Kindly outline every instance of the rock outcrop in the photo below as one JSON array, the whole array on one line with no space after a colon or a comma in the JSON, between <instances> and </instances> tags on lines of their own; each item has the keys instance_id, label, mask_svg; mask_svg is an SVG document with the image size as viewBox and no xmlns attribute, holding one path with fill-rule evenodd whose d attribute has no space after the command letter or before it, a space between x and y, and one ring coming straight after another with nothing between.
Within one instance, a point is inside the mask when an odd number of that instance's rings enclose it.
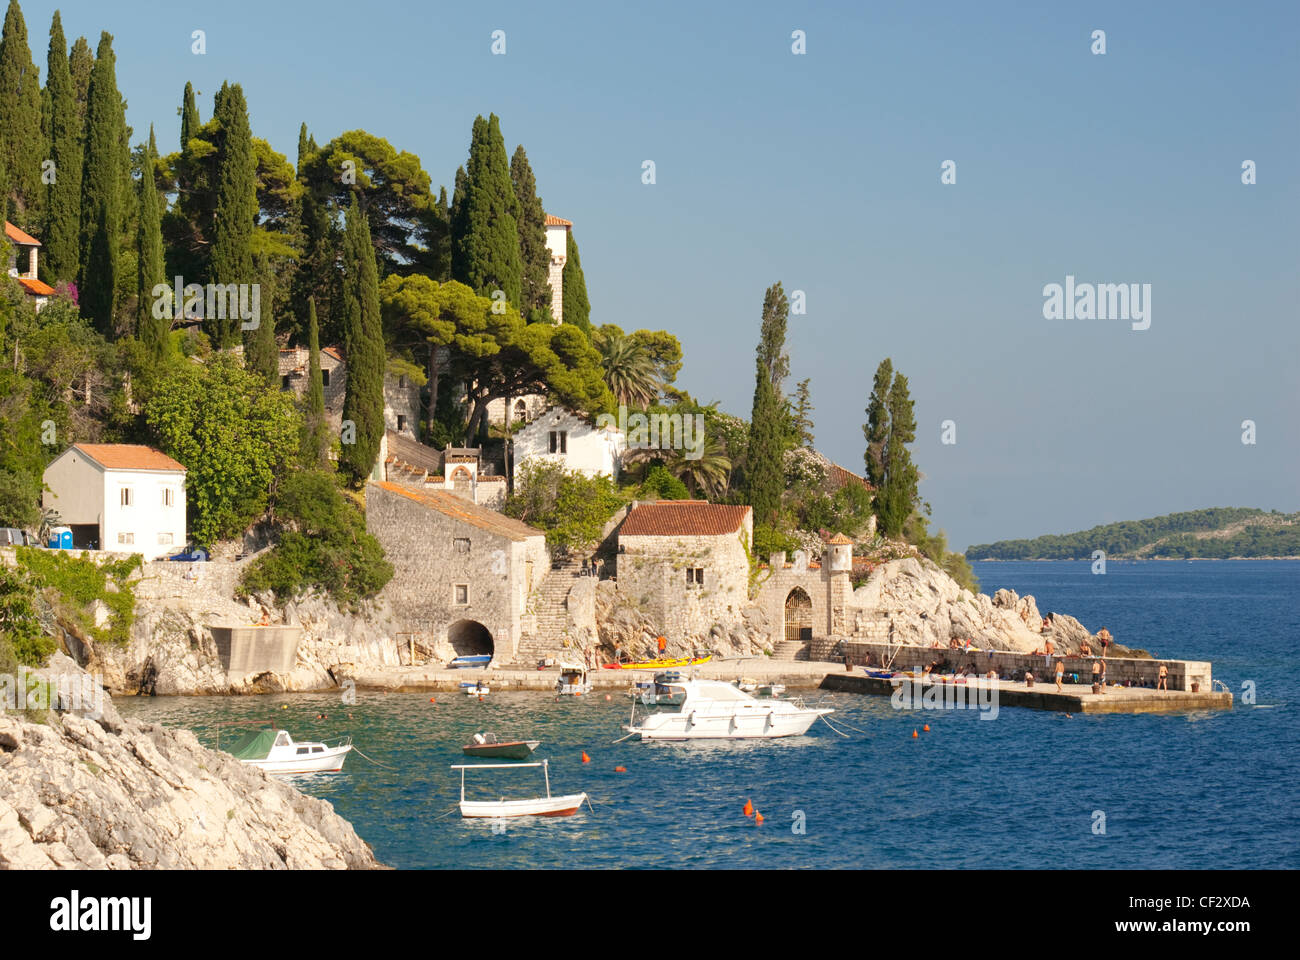
<instances>
[{"instance_id":1,"label":"rock outcrop","mask_svg":"<svg viewBox=\"0 0 1300 960\"><path fill-rule=\"evenodd\" d=\"M106 696L100 709L45 713L45 722L34 721L23 714L0 713L0 868L146 869L153 868L256 869L379 869L370 848L328 802L310 797L225 754L205 749L191 732L121 718ZM45 677L77 668L65 659L40 674Z\"/></svg>"}]
</instances>

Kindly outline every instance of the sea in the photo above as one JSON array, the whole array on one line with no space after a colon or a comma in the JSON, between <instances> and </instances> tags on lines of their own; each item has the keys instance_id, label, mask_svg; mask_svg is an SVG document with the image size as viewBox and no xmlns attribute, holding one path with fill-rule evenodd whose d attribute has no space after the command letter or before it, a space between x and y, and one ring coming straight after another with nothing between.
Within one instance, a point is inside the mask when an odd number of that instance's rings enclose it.
<instances>
[{"instance_id":1,"label":"sea","mask_svg":"<svg viewBox=\"0 0 1300 960\"><path fill-rule=\"evenodd\" d=\"M819 722L805 736L773 741L660 744L619 741L631 705L621 692L562 699L540 693L493 693L482 701L455 693L407 694L356 693L354 704L335 694L211 697L118 698L126 716L192 729L209 746L233 743L231 720L270 720L304 740L351 734L358 749L342 772L289 778L304 792L328 800L388 866L410 869L635 868L1061 868L1294 869L1300 866L1300 757L1297 741L1296 647L1300 639L1300 562L1282 560L1109 562L1100 576L1085 562L981 562L973 565L985 593L1004 587L1035 596L1040 610L1072 614L1094 631L1106 625L1118 642L1170 658L1207 660L1236 699L1233 709L1161 715L1072 716L1007 707L991 719L979 710L896 710L887 698L805 691L805 697L834 707L835 730ZM469 761L459 749L478 731L542 741L534 758L547 758L553 793L588 792L591 805L564 819L463 820L459 815L460 775L450 765ZM474 773L466 783L470 800L544 794L541 768ZM744 815L747 801L764 819Z\"/></svg>"}]
</instances>

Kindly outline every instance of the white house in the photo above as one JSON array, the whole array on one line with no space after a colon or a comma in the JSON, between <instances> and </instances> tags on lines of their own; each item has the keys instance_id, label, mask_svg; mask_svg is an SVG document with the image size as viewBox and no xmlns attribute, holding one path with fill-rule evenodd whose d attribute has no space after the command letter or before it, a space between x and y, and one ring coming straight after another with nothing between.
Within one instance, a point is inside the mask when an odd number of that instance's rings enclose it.
<instances>
[{"instance_id":1,"label":"white house","mask_svg":"<svg viewBox=\"0 0 1300 960\"><path fill-rule=\"evenodd\" d=\"M560 407L551 407L514 436L514 474L516 486L520 480L522 467L528 460L533 459L561 463L566 470L581 472L589 476L602 475L617 477L622 454L626 446L626 435L613 425L601 428L592 425L587 419Z\"/></svg>"},{"instance_id":2,"label":"white house","mask_svg":"<svg viewBox=\"0 0 1300 960\"><path fill-rule=\"evenodd\" d=\"M72 528L75 547L126 553L141 553L147 560L175 553L186 545L186 467L149 446L125 444L76 444L60 454L45 470L43 480L48 489L43 496L44 507L58 511L62 524Z\"/></svg>"}]
</instances>

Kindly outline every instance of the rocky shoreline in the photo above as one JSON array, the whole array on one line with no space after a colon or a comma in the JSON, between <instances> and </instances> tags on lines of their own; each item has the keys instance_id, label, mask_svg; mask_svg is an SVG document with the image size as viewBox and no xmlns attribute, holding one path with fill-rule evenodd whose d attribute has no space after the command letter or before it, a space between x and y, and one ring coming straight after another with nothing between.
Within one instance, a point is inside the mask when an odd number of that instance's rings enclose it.
<instances>
[{"instance_id":1,"label":"rocky shoreline","mask_svg":"<svg viewBox=\"0 0 1300 960\"><path fill-rule=\"evenodd\" d=\"M0 712L0 868L45 869L381 869L372 851L328 802L316 799L228 755L204 748L191 732L122 718L106 695L92 710ZM55 654L49 667L37 674L44 678L85 676L68 658Z\"/></svg>"}]
</instances>

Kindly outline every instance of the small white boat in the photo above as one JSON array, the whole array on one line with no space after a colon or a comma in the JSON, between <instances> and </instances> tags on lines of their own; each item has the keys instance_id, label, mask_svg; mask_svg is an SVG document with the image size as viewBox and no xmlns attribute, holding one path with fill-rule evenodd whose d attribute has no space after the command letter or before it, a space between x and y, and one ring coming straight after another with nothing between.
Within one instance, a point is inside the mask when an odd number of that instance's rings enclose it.
<instances>
[{"instance_id":1,"label":"small white boat","mask_svg":"<svg viewBox=\"0 0 1300 960\"><path fill-rule=\"evenodd\" d=\"M490 689L488 685L482 681L479 681L474 683L466 682L461 683L462 690L466 695L483 697L490 693Z\"/></svg>"},{"instance_id":2,"label":"small white boat","mask_svg":"<svg viewBox=\"0 0 1300 960\"><path fill-rule=\"evenodd\" d=\"M230 753L245 764L258 767L272 774L292 774L341 771L347 754L352 750L351 737L344 737L334 744L319 742L294 742L287 731L269 727L247 734L231 748Z\"/></svg>"},{"instance_id":3,"label":"small white boat","mask_svg":"<svg viewBox=\"0 0 1300 960\"><path fill-rule=\"evenodd\" d=\"M569 816L575 813L588 798L585 792L572 795L552 796L550 791L548 759L538 762L528 763L452 765L451 769L461 771L461 797L459 806L463 818L495 818L525 816ZM503 798L493 801L466 801L465 796L465 775L467 770L498 769L518 770L527 767L542 767L546 780L546 797L511 800Z\"/></svg>"},{"instance_id":4,"label":"small white boat","mask_svg":"<svg viewBox=\"0 0 1300 960\"><path fill-rule=\"evenodd\" d=\"M560 663L560 676L556 684L557 695L583 695L591 692L593 685L588 676L588 671L585 666L570 662Z\"/></svg>"},{"instance_id":5,"label":"small white boat","mask_svg":"<svg viewBox=\"0 0 1300 960\"><path fill-rule=\"evenodd\" d=\"M831 708L810 708L797 701L774 699L757 700L729 681L692 679L675 685L685 690L685 698L676 712L651 713L636 724L634 704L634 720L622 728L629 733L638 735L642 741L665 740L779 738L804 734L817 718L833 712Z\"/></svg>"},{"instance_id":6,"label":"small white boat","mask_svg":"<svg viewBox=\"0 0 1300 960\"><path fill-rule=\"evenodd\" d=\"M779 683L759 684L754 695L760 698L768 698L780 696L786 692L786 685Z\"/></svg>"}]
</instances>

